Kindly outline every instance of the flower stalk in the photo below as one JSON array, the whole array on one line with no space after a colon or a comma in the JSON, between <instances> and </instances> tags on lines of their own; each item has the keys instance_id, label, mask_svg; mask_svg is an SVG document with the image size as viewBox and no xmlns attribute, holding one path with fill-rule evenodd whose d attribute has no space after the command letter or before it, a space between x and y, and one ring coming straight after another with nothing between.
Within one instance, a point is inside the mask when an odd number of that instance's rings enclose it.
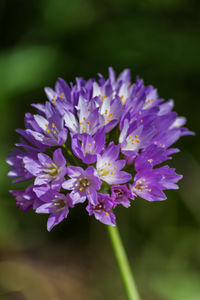
<instances>
[{"instance_id":1,"label":"flower stalk","mask_svg":"<svg viewBox=\"0 0 200 300\"><path fill-rule=\"evenodd\" d=\"M130 267L125 250L123 246L122 242L117 226L112 226L108 225L107 227L109 235L113 249L118 265L124 285L126 291L127 297L130 300L141 300L141 299L137 290L136 284L130 268Z\"/></svg>"}]
</instances>

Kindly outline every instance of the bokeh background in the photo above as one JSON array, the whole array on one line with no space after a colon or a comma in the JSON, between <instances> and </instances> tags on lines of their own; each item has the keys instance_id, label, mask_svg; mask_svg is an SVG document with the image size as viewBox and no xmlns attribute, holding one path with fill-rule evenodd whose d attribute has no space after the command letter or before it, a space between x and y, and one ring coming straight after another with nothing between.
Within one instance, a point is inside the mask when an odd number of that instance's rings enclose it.
<instances>
[{"instance_id":1,"label":"bokeh background","mask_svg":"<svg viewBox=\"0 0 200 300\"><path fill-rule=\"evenodd\" d=\"M71 211L68 219L48 233L46 229L47 215L37 215L30 211L25 213L16 209L15 200L7 191L12 187L11 180L7 178L8 167L5 162L6 156L18 139L15 129L24 127L23 121L25 112L35 112L29 104L45 101L44 86L54 87L57 77L63 77L67 82L74 81L75 76L94 77L99 72L106 76L108 67L113 66L118 74L124 68L131 68L133 81L137 74L144 79L146 84L152 84L158 88L159 95L166 99L175 98L175 109L179 114L187 117L187 126L197 133L195 137L184 137L176 144L181 150L170 163L184 176L180 184L180 190L167 192L168 199L161 203L152 203L139 199L133 203L130 209L118 209L117 214L118 223L142 299L147 300L200 300L200 280L199 276L200 256L199 224L200 220L200 164L199 117L200 103L199 99L200 51L200 2L196 0L145 0L141 1L123 0L42 0L38 1L12 0L0 0L0 7L0 140L0 293L0 299L50 299L97 300L114 299L121 300L126 298L109 241L105 226L91 218L79 206Z\"/></svg>"}]
</instances>

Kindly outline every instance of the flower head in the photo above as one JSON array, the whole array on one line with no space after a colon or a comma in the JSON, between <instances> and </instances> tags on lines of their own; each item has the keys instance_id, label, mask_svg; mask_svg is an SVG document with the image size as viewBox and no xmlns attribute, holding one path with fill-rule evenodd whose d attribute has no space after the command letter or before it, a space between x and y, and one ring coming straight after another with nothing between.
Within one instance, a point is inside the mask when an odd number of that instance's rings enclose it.
<instances>
[{"instance_id":1,"label":"flower head","mask_svg":"<svg viewBox=\"0 0 200 300\"><path fill-rule=\"evenodd\" d=\"M8 175L14 179L13 184L25 180L31 184L24 190L13 190L9 191L17 198L17 206L25 211L31 208L38 213L46 213L50 215L47 223L48 231L68 216L69 211L74 205L87 201L86 211L104 224L115 225L115 219L114 210L120 205L127 208L131 205L132 200L140 197L149 201L159 201L166 200L165 189L178 189L177 183L182 177L166 164L167 160L172 159L172 155L180 150L171 147L181 136L194 134L183 126L187 120L183 117L179 117L173 110L173 99L166 102L159 97L156 89L152 86L145 86L143 80L136 78L135 82L131 83L130 71L126 69L116 78L114 70L110 67L108 79L99 74L99 80L91 79L87 81L81 78L76 78L75 84L68 84L59 77L54 90L47 87L45 91L48 99L45 104L33 104L32 106L37 110L36 114L26 113L25 118L25 129L17 129L21 139L7 159L11 169Z\"/></svg>"}]
</instances>

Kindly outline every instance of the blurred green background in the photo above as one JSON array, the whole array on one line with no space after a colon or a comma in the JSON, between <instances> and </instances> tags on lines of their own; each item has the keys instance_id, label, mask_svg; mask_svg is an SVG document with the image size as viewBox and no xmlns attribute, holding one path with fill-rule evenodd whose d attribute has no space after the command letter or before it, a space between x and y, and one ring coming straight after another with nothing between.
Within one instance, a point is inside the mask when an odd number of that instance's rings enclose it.
<instances>
[{"instance_id":1,"label":"blurred green background","mask_svg":"<svg viewBox=\"0 0 200 300\"><path fill-rule=\"evenodd\" d=\"M146 0L142 1L122 0L65 0L42 0L38 1L10 0L0 0L0 109L1 113L0 182L1 203L0 216L0 299L50 299L97 300L114 299L121 300L126 298L117 267L108 238L105 226L88 217L87 213L79 206L71 211L68 219L48 233L46 229L47 215L37 215L30 211L26 213L16 210L15 199L9 195L8 190L12 187L11 180L7 178L8 167L5 162L6 156L18 139L15 129L24 127L23 121L25 112L35 112L30 103L45 102L44 86L54 87L57 77L63 77L67 82L74 81L75 76L94 77L99 72L106 76L108 67L113 66L117 73L126 68L131 68L133 81L137 74L144 79L146 84L154 84L162 98L175 100L175 109L179 114L187 117L187 126L196 133L196 137L184 137L176 144L181 150L170 163L184 177L180 184L180 190L167 192L168 199L161 203L152 203L139 199L133 203L130 209L118 209L117 214L118 223L142 299L147 300L200 300L200 280L199 276L200 256L199 224L200 220L200 165L199 116L200 104L199 100L200 50L200 2L196 0Z\"/></svg>"}]
</instances>

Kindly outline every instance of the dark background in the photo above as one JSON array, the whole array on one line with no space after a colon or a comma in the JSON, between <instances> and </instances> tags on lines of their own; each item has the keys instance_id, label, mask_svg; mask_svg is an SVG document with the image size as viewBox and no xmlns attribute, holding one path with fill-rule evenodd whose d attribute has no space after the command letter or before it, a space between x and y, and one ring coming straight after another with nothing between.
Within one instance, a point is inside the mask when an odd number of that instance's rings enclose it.
<instances>
[{"instance_id":1,"label":"dark background","mask_svg":"<svg viewBox=\"0 0 200 300\"><path fill-rule=\"evenodd\" d=\"M30 211L26 213L17 210L14 198L9 195L8 190L13 187L7 177L8 167L5 162L6 156L18 139L15 129L24 127L23 119L26 112L35 112L30 103L45 102L44 86L54 87L57 77L63 77L68 83L78 76L87 79L101 73L106 77L108 67L112 65L118 74L125 68L131 68L133 81L137 75L144 79L146 84L153 84L158 90L159 95L167 100L171 98L175 99L175 109L179 114L187 117L187 126L196 133L196 137L186 136L175 144L182 151L175 155L170 165L176 167L177 172L184 175L179 191L167 191L168 199L161 203L150 203L141 199L136 200L129 209L122 208L117 210L117 220L142 299L147 300L200 300L199 270L200 264L200 246L199 233L200 211L200 164L199 119L200 32L199 0L146 0L142 1L120 0L66 0L14 1L0 0L0 129L1 133L0 166L0 299L52 299L95 300L114 299L121 300L126 298L119 274L106 231L106 227L88 216L81 205L71 210L69 218L48 233L46 229L47 216L36 214Z\"/></svg>"}]
</instances>

